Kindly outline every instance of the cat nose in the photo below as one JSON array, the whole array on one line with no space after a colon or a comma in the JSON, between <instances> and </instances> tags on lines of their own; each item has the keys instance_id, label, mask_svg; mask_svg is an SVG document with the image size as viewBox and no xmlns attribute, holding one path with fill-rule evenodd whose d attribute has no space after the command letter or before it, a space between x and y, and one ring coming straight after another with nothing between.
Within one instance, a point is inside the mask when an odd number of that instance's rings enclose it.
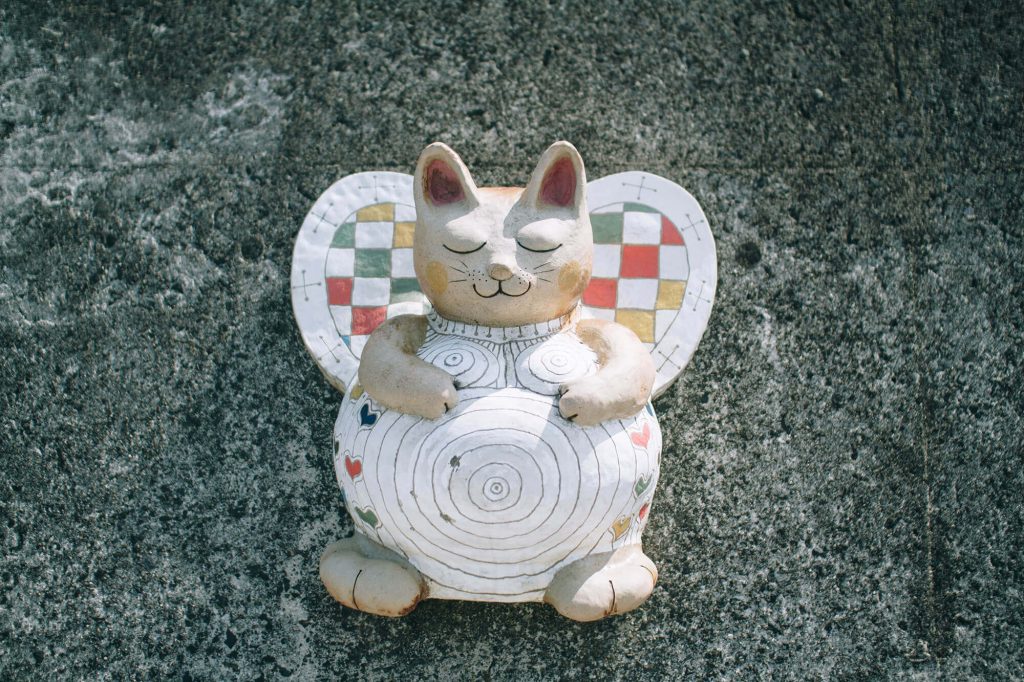
<instances>
[{"instance_id":1,"label":"cat nose","mask_svg":"<svg viewBox=\"0 0 1024 682\"><path fill-rule=\"evenodd\" d=\"M513 273L512 269L506 265L501 263L495 263L490 266L488 272L491 278L500 281L505 281L512 277Z\"/></svg>"}]
</instances>

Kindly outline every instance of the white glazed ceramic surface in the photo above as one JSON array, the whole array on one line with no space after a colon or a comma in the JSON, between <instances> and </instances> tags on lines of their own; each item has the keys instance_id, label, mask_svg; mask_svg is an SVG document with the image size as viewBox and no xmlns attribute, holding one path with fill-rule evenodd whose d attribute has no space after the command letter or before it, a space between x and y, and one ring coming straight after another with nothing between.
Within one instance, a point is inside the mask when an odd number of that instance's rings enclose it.
<instances>
[{"instance_id":1,"label":"white glazed ceramic surface","mask_svg":"<svg viewBox=\"0 0 1024 682\"><path fill-rule=\"evenodd\" d=\"M348 509L361 533L407 558L427 580L430 598L512 601L540 600L557 569L588 555L640 543L658 476L662 434L650 405L634 417L583 429L561 417L557 405L559 384L596 371L596 356L574 334L576 314L547 324L495 329L446 321L432 314L427 339L417 355L452 374L459 386L459 404L442 418L432 421L381 408L356 383L346 395L335 426L335 466Z\"/></svg>"}]
</instances>

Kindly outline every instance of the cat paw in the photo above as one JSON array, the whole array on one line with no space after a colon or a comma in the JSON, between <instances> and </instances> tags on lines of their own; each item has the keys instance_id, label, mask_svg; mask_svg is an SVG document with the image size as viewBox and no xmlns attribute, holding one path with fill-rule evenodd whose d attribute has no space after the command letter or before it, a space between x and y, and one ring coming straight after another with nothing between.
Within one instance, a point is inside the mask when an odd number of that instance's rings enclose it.
<instances>
[{"instance_id":1,"label":"cat paw","mask_svg":"<svg viewBox=\"0 0 1024 682\"><path fill-rule=\"evenodd\" d=\"M425 588L419 573L409 566L386 558L370 556L354 537L342 540L327 547L320 560L320 577L331 596L345 606L371 614L393 617L403 616L412 611L425 594Z\"/></svg>"},{"instance_id":2,"label":"cat paw","mask_svg":"<svg viewBox=\"0 0 1024 682\"><path fill-rule=\"evenodd\" d=\"M459 401L456 386L451 375L437 368L431 367L427 369L434 371L425 372L418 388L418 402L421 409L414 413L429 419L437 419L456 407Z\"/></svg>"},{"instance_id":3,"label":"cat paw","mask_svg":"<svg viewBox=\"0 0 1024 682\"><path fill-rule=\"evenodd\" d=\"M658 577L657 568L638 546L630 546L602 555L584 558L560 570L546 591L545 601L550 604L562 615L573 620L586 622L624 613L636 608L646 601L652 592Z\"/></svg>"},{"instance_id":4,"label":"cat paw","mask_svg":"<svg viewBox=\"0 0 1024 682\"><path fill-rule=\"evenodd\" d=\"M407 414L418 416L433 420L439 418L458 405L459 399L456 386L451 375L444 371L425 364L412 367L406 376L402 392L387 406Z\"/></svg>"},{"instance_id":5,"label":"cat paw","mask_svg":"<svg viewBox=\"0 0 1024 682\"><path fill-rule=\"evenodd\" d=\"M581 426L592 426L609 420L629 417L636 414L644 406L646 399L638 404L638 397L629 392L617 391L609 385L608 378L599 373L563 385L559 405L560 412L563 417Z\"/></svg>"}]
</instances>

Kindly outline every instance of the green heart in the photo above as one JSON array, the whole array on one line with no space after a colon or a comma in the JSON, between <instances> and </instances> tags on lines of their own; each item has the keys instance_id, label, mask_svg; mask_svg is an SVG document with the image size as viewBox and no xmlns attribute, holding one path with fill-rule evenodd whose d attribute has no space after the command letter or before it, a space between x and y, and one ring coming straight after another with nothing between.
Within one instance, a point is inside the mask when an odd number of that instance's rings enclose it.
<instances>
[{"instance_id":1,"label":"green heart","mask_svg":"<svg viewBox=\"0 0 1024 682\"><path fill-rule=\"evenodd\" d=\"M373 509L368 507L364 509L355 506L356 513L363 522L375 528L379 525L380 522Z\"/></svg>"},{"instance_id":2,"label":"green heart","mask_svg":"<svg viewBox=\"0 0 1024 682\"><path fill-rule=\"evenodd\" d=\"M638 497L644 493L650 485L652 478L650 474L647 476L639 479L636 483L634 489L635 495Z\"/></svg>"}]
</instances>

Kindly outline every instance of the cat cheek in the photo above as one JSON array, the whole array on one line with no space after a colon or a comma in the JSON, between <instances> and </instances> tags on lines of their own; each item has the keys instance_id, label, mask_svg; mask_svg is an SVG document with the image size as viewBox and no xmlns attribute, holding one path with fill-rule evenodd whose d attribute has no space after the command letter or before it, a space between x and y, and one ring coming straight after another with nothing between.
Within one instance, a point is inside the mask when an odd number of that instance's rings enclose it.
<instances>
[{"instance_id":1,"label":"cat cheek","mask_svg":"<svg viewBox=\"0 0 1024 682\"><path fill-rule=\"evenodd\" d=\"M447 268L439 262L435 261L431 261L426 268L426 280L425 284L429 294L435 296L439 296L445 292L448 286Z\"/></svg>"},{"instance_id":2,"label":"cat cheek","mask_svg":"<svg viewBox=\"0 0 1024 682\"><path fill-rule=\"evenodd\" d=\"M557 280L559 288L564 292L578 294L582 293L583 283L586 277L583 268L579 262L575 261L571 261L560 268Z\"/></svg>"}]
</instances>

